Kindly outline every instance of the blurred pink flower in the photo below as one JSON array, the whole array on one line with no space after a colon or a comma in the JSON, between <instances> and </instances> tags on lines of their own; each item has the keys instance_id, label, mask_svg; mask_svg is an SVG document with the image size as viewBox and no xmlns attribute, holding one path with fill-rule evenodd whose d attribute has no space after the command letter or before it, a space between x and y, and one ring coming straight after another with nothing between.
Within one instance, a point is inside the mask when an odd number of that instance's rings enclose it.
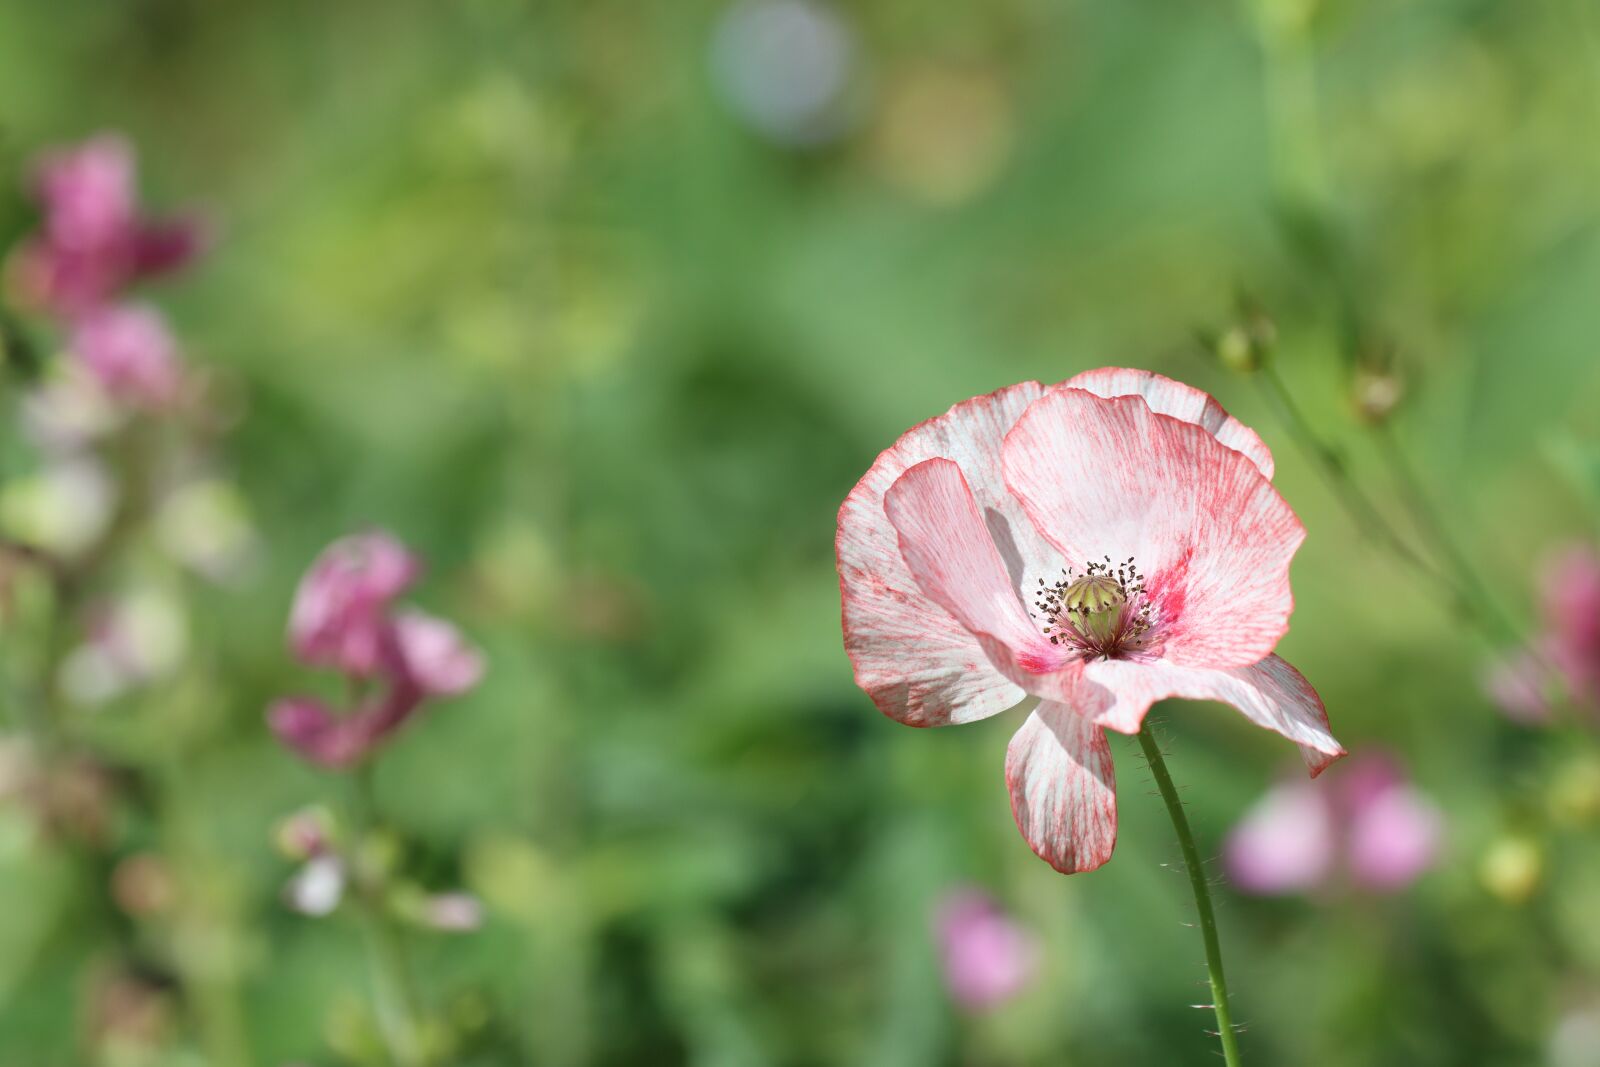
<instances>
[{"instance_id":1,"label":"blurred pink flower","mask_svg":"<svg viewBox=\"0 0 1600 1067\"><path fill-rule=\"evenodd\" d=\"M1548 721L1552 708L1550 696L1550 673L1541 654L1530 650L1521 650L1491 661L1484 673L1482 682L1485 693L1512 721L1526 725L1536 725Z\"/></svg>"},{"instance_id":2,"label":"blurred pink flower","mask_svg":"<svg viewBox=\"0 0 1600 1067\"><path fill-rule=\"evenodd\" d=\"M313 764L336 769L355 766L408 721L430 698L456 696L473 688L483 676L482 653L467 643L454 625L415 609L393 610L393 601L415 581L421 563L392 535L376 532L341 539L324 551L300 585L291 614L290 644L303 663L336 669L355 680L376 680L377 687L363 692L341 714L313 697L293 697L276 701L267 712L268 725L283 743Z\"/></svg>"},{"instance_id":3,"label":"blurred pink flower","mask_svg":"<svg viewBox=\"0 0 1600 1067\"><path fill-rule=\"evenodd\" d=\"M1398 891L1410 885L1435 862L1443 835L1443 817L1436 805L1407 781L1396 762L1384 754L1358 756L1332 783L1295 782L1275 786L1253 805L1227 838L1224 855L1230 878L1245 892L1268 895L1304 892L1327 884L1341 874L1358 888L1378 893Z\"/></svg>"},{"instance_id":4,"label":"blurred pink flower","mask_svg":"<svg viewBox=\"0 0 1600 1067\"><path fill-rule=\"evenodd\" d=\"M1332 814L1321 787L1311 781L1294 781L1274 786L1250 809L1228 838L1225 848L1226 865L1235 884L1249 893L1272 894L1302 891L1321 883L1332 867L1336 845Z\"/></svg>"},{"instance_id":5,"label":"blurred pink flower","mask_svg":"<svg viewBox=\"0 0 1600 1067\"><path fill-rule=\"evenodd\" d=\"M104 305L139 280L177 269L192 260L208 240L204 225L194 217L154 221L139 217L136 200L134 159L131 146L120 136L101 134L78 145L45 152L36 164L33 191L44 213L40 232L16 248L9 264L10 283L19 303L68 320Z\"/></svg>"},{"instance_id":6,"label":"blurred pink flower","mask_svg":"<svg viewBox=\"0 0 1600 1067\"><path fill-rule=\"evenodd\" d=\"M156 410L168 408L179 399L184 380L176 342L159 311L145 305L110 305L87 312L74 321L67 345L72 356L96 380L107 396L125 408Z\"/></svg>"},{"instance_id":7,"label":"blurred pink flower","mask_svg":"<svg viewBox=\"0 0 1600 1067\"><path fill-rule=\"evenodd\" d=\"M321 701L307 697L286 698L273 703L268 712L268 725L282 742L310 763L330 769L345 769L357 764L411 717L420 705L421 695L413 689L395 687L375 698L371 698L342 714L333 712Z\"/></svg>"},{"instance_id":8,"label":"blurred pink flower","mask_svg":"<svg viewBox=\"0 0 1600 1067\"><path fill-rule=\"evenodd\" d=\"M341 538L323 551L299 585L291 611L289 635L292 650L306 665L332 668L361 678L375 674L392 653L384 647L392 640L392 624L388 614L392 601L410 587L420 574L420 563L395 537L381 530Z\"/></svg>"},{"instance_id":9,"label":"blurred pink flower","mask_svg":"<svg viewBox=\"0 0 1600 1067\"><path fill-rule=\"evenodd\" d=\"M473 688L481 678L484 668L482 655L464 641L460 633L452 624L414 609L408 609L397 614L393 622L398 654L396 669L404 672L422 694L433 696L457 695Z\"/></svg>"},{"instance_id":10,"label":"blurred pink flower","mask_svg":"<svg viewBox=\"0 0 1600 1067\"><path fill-rule=\"evenodd\" d=\"M1549 656L1578 701L1600 706L1600 555L1592 546L1578 545L1567 548L1547 564L1542 583L1542 600Z\"/></svg>"},{"instance_id":11,"label":"blurred pink flower","mask_svg":"<svg viewBox=\"0 0 1600 1067\"><path fill-rule=\"evenodd\" d=\"M965 1009L976 1011L992 1008L1022 992L1036 972L1038 952L1035 940L1001 911L992 898L979 890L965 889L950 893L939 905L935 925L944 976L952 997Z\"/></svg>"},{"instance_id":12,"label":"blurred pink flower","mask_svg":"<svg viewBox=\"0 0 1600 1067\"><path fill-rule=\"evenodd\" d=\"M1033 850L1063 874L1092 869L1109 860L1117 833L1113 767L1104 728L1135 734L1152 703L1170 697L1224 701L1253 721L1298 743L1313 775L1345 753L1329 731L1323 704L1305 678L1271 652L1286 629L1292 604L1288 566L1306 531L1271 483L1272 459L1261 439L1199 390L1148 372L1107 367L1050 388L1029 382L967 401L909 431L877 460L840 509L837 543L845 643L859 684L885 714L911 726L932 726L986 719L1033 696L1041 701L1011 742L1005 770L1016 822Z\"/></svg>"},{"instance_id":13,"label":"blurred pink flower","mask_svg":"<svg viewBox=\"0 0 1600 1067\"><path fill-rule=\"evenodd\" d=\"M1574 702L1600 712L1600 553L1592 546L1581 544L1568 547L1545 560L1540 578L1541 630L1524 649L1508 651L1491 664L1483 679L1485 693L1514 721L1534 725L1547 721L1558 696L1563 690Z\"/></svg>"}]
</instances>

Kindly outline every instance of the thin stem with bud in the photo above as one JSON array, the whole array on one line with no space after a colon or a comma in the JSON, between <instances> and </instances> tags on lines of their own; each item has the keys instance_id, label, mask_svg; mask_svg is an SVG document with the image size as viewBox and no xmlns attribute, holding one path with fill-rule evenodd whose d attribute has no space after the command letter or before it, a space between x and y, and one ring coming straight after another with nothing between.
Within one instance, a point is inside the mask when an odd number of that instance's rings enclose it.
<instances>
[{"instance_id":1,"label":"thin stem with bud","mask_svg":"<svg viewBox=\"0 0 1600 1067\"><path fill-rule=\"evenodd\" d=\"M1351 476L1342 455L1313 429L1270 360L1265 360L1256 375L1280 417L1303 452L1313 461L1359 531L1379 542L1421 578L1437 587L1461 614L1473 623L1492 644L1519 643L1516 628L1499 612L1493 602L1474 593L1475 578L1463 579L1460 572L1464 564L1452 567L1456 575L1439 569L1406 541Z\"/></svg>"}]
</instances>

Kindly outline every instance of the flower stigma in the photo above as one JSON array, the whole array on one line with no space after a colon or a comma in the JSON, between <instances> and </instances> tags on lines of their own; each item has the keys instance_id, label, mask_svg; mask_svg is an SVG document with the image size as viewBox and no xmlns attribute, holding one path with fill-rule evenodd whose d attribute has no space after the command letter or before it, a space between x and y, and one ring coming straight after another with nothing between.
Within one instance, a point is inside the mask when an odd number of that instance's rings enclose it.
<instances>
[{"instance_id":1,"label":"flower stigma","mask_svg":"<svg viewBox=\"0 0 1600 1067\"><path fill-rule=\"evenodd\" d=\"M1114 658L1143 646L1143 638L1150 628L1150 604L1145 597L1144 580L1131 558L1114 566L1107 555L1102 562L1090 562L1081 576L1069 568L1063 570L1064 579L1050 586L1040 579L1035 605L1048 620L1043 629L1053 644L1071 647L1091 658Z\"/></svg>"}]
</instances>

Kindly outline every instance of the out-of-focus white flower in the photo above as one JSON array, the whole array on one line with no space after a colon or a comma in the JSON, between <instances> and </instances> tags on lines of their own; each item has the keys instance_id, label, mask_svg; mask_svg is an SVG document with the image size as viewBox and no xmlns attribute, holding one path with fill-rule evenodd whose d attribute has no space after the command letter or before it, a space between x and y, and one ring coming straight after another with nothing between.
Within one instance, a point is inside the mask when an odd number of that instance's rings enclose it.
<instances>
[{"instance_id":1,"label":"out-of-focus white flower","mask_svg":"<svg viewBox=\"0 0 1600 1067\"><path fill-rule=\"evenodd\" d=\"M333 913L342 899L347 880L344 864L336 855L325 853L313 857L305 863L284 888L284 900L286 905L296 912L313 917L321 917Z\"/></svg>"},{"instance_id":2,"label":"out-of-focus white flower","mask_svg":"<svg viewBox=\"0 0 1600 1067\"><path fill-rule=\"evenodd\" d=\"M434 894L427 899L425 910L425 918L429 926L438 931L463 933L477 930L483 923L483 907L478 898L469 893L457 891Z\"/></svg>"},{"instance_id":3,"label":"out-of-focus white flower","mask_svg":"<svg viewBox=\"0 0 1600 1067\"><path fill-rule=\"evenodd\" d=\"M100 536L112 514L116 496L115 484L101 463L87 456L71 456L50 461L36 475L10 483L0 493L0 523L23 541L54 554L72 556L90 546Z\"/></svg>"},{"instance_id":4,"label":"out-of-focus white flower","mask_svg":"<svg viewBox=\"0 0 1600 1067\"><path fill-rule=\"evenodd\" d=\"M727 106L756 131L779 143L800 146L823 143L841 134L846 124L845 97L853 76L858 48L850 28L833 8L815 0L743 0L726 9L716 26L711 47L712 77Z\"/></svg>"},{"instance_id":5,"label":"out-of-focus white flower","mask_svg":"<svg viewBox=\"0 0 1600 1067\"><path fill-rule=\"evenodd\" d=\"M126 413L119 410L104 390L85 370L73 363L60 361L56 371L24 397L21 407L21 424L26 436L42 450L58 453L82 450L113 431L125 421Z\"/></svg>"},{"instance_id":6,"label":"out-of-focus white flower","mask_svg":"<svg viewBox=\"0 0 1600 1067\"><path fill-rule=\"evenodd\" d=\"M222 584L240 577L248 568L258 546L244 499L235 486L219 479L202 479L181 487L166 498L156 518L157 531L163 545L172 556L206 578Z\"/></svg>"},{"instance_id":7,"label":"out-of-focus white flower","mask_svg":"<svg viewBox=\"0 0 1600 1067\"><path fill-rule=\"evenodd\" d=\"M181 663L188 649L187 621L178 600L157 586L138 589L102 606L89 623L88 640L70 653L62 666L62 686L71 698L85 705L106 702L137 686L168 675Z\"/></svg>"},{"instance_id":8,"label":"out-of-focus white flower","mask_svg":"<svg viewBox=\"0 0 1600 1067\"><path fill-rule=\"evenodd\" d=\"M1564 1014L1551 1033L1548 1042L1548 1061L1551 1067L1600 1067L1600 1011L1592 1006Z\"/></svg>"}]
</instances>

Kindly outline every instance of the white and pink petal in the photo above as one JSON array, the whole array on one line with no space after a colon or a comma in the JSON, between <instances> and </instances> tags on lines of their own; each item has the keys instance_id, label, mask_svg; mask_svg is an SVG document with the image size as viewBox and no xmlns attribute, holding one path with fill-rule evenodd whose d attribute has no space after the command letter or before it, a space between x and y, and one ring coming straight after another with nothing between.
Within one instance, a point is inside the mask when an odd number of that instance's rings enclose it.
<instances>
[{"instance_id":1,"label":"white and pink petal","mask_svg":"<svg viewBox=\"0 0 1600 1067\"><path fill-rule=\"evenodd\" d=\"M960 468L950 459L930 459L911 468L898 479L885 497L885 510L898 535L902 556L921 590L977 638L997 668L1011 680L1036 695L1058 696L1059 684L1038 680L1050 688L1043 690L1035 686L1036 677L1059 671L1072 658L1064 648L1053 644L1023 606Z\"/></svg>"},{"instance_id":2,"label":"white and pink petal","mask_svg":"<svg viewBox=\"0 0 1600 1067\"><path fill-rule=\"evenodd\" d=\"M1095 869L1110 860L1116 840L1117 826L1114 767L1104 730L1066 704L1045 700L1032 713L1010 742L1006 762L1006 778L1015 821L1033 851L1059 872L1069 874Z\"/></svg>"},{"instance_id":3,"label":"white and pink petal","mask_svg":"<svg viewBox=\"0 0 1600 1067\"><path fill-rule=\"evenodd\" d=\"M1268 447L1255 431L1230 415L1211 395L1197 388L1153 372L1131 368L1105 367L1084 372L1062 383L1060 387L1080 389L1102 397L1141 396L1153 412L1201 426L1223 444L1246 455L1269 481L1274 475L1274 460Z\"/></svg>"},{"instance_id":4,"label":"white and pink petal","mask_svg":"<svg viewBox=\"0 0 1600 1067\"><path fill-rule=\"evenodd\" d=\"M933 726L979 720L1007 709L1022 700L1026 693L994 667L978 640L921 589L902 557L898 535L884 510L884 496L905 471L927 459L942 458L955 462L964 474L1014 588L1021 589L1062 565L1003 484L1000 455L1006 433L1043 389L1037 382L1026 382L960 403L945 414L913 427L879 457L848 496L838 514L837 550L845 643L858 683L886 715L913 726Z\"/></svg>"},{"instance_id":5,"label":"white and pink petal","mask_svg":"<svg viewBox=\"0 0 1600 1067\"><path fill-rule=\"evenodd\" d=\"M1160 660L1102 660L1085 664L1076 693L1078 710L1104 727L1131 734L1138 731L1151 704L1169 698L1216 701L1232 705L1249 720L1296 743L1313 777L1344 755L1346 750L1332 735L1323 703L1315 690L1295 668L1274 654L1248 667L1217 670L1185 667Z\"/></svg>"}]
</instances>

